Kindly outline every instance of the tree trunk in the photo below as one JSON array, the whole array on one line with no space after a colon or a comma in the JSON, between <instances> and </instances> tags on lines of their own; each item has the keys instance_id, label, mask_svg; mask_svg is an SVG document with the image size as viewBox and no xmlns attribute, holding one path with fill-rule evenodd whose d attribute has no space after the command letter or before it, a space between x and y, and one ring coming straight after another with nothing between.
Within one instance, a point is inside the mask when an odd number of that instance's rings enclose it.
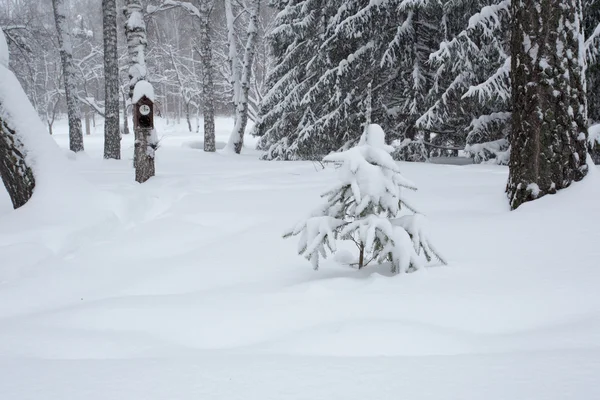
<instances>
[{"instance_id":1,"label":"tree trunk","mask_svg":"<svg viewBox=\"0 0 600 400\"><path fill-rule=\"evenodd\" d=\"M32 196L35 185L35 181L33 173L25 158L26 152L16 132L9 127L4 120L0 120L0 175L11 199L14 208L16 209L24 205Z\"/></svg>"},{"instance_id":2,"label":"tree trunk","mask_svg":"<svg viewBox=\"0 0 600 400\"><path fill-rule=\"evenodd\" d=\"M358 269L362 269L364 266L364 249L365 251L364 244L362 243L360 243L359 248L359 260Z\"/></svg>"},{"instance_id":3,"label":"tree trunk","mask_svg":"<svg viewBox=\"0 0 600 400\"><path fill-rule=\"evenodd\" d=\"M511 47L512 59L511 81L512 89L512 136L509 177L507 191L512 210L524 203L567 187L573 182L583 179L588 172L586 143L587 139L585 90L583 42L581 22L581 3L577 0L520 0L512 3L513 26Z\"/></svg>"},{"instance_id":4,"label":"tree trunk","mask_svg":"<svg viewBox=\"0 0 600 400\"><path fill-rule=\"evenodd\" d=\"M63 73L63 77L68 116L70 150L76 152L84 150L80 111L77 99L76 75L73 61L71 36L66 21L66 14L64 0L52 0L56 27L58 35L58 40Z\"/></svg>"},{"instance_id":5,"label":"tree trunk","mask_svg":"<svg viewBox=\"0 0 600 400\"><path fill-rule=\"evenodd\" d=\"M117 21L116 0L102 0L103 14L103 33L104 55L105 97L105 115L104 138L104 159L120 159L121 150L120 145L121 138L119 130L119 76L118 63L117 40ZM124 114L125 126L127 126L126 117Z\"/></svg>"},{"instance_id":6,"label":"tree trunk","mask_svg":"<svg viewBox=\"0 0 600 400\"><path fill-rule=\"evenodd\" d=\"M127 97L125 93L124 92L122 96L123 114L123 134L126 135L130 134L130 132L128 123L127 106Z\"/></svg>"},{"instance_id":7,"label":"tree trunk","mask_svg":"<svg viewBox=\"0 0 600 400\"><path fill-rule=\"evenodd\" d=\"M186 119L188 127L188 130L190 133L193 132L191 120L191 116L190 105L189 103L185 103L185 109Z\"/></svg>"},{"instance_id":8,"label":"tree trunk","mask_svg":"<svg viewBox=\"0 0 600 400\"><path fill-rule=\"evenodd\" d=\"M258 31L258 22L260 7L260 0L250 0L249 21L247 31L247 36L241 73L240 81L236 83L238 96L237 101L235 103L236 108L234 129L228 144L228 148L236 152L234 153L240 154L243 146L244 134L248 119L250 83L252 71L252 64L255 56Z\"/></svg>"},{"instance_id":9,"label":"tree trunk","mask_svg":"<svg viewBox=\"0 0 600 400\"><path fill-rule=\"evenodd\" d=\"M135 137L134 153L135 175L135 180L139 183L143 183L155 175L154 151L156 149L153 138L152 129L148 128L134 127Z\"/></svg>"},{"instance_id":10,"label":"tree trunk","mask_svg":"<svg viewBox=\"0 0 600 400\"><path fill-rule=\"evenodd\" d=\"M143 8L140 0L125 0L124 14L126 18L125 29L128 50L129 74L129 97L133 97L133 90L137 82L146 79L147 71L145 60L145 53L147 42L146 28L143 17Z\"/></svg>"},{"instance_id":11,"label":"tree trunk","mask_svg":"<svg viewBox=\"0 0 600 400\"><path fill-rule=\"evenodd\" d=\"M126 0L124 11L127 20L125 26L126 38L128 46L129 58L129 76L130 80L129 85L130 90L128 95L132 98L136 84L140 81L146 79L147 71L145 61L145 51L147 43L146 28L143 17L143 9L140 0ZM136 171L135 176L137 182L142 183L155 175L155 165L154 160L157 144L153 129L139 127L134 121L135 148L134 151L134 166Z\"/></svg>"},{"instance_id":12,"label":"tree trunk","mask_svg":"<svg viewBox=\"0 0 600 400\"><path fill-rule=\"evenodd\" d=\"M200 54L202 67L203 99L204 138L204 152L216 152L214 103L215 101L212 59L212 45L210 31L208 7L205 0L201 9L204 11L204 18L200 23Z\"/></svg>"},{"instance_id":13,"label":"tree trunk","mask_svg":"<svg viewBox=\"0 0 600 400\"><path fill-rule=\"evenodd\" d=\"M84 112L85 118L85 128L86 136L92 135L91 134L91 128L90 113L89 106L86 106L86 111Z\"/></svg>"}]
</instances>

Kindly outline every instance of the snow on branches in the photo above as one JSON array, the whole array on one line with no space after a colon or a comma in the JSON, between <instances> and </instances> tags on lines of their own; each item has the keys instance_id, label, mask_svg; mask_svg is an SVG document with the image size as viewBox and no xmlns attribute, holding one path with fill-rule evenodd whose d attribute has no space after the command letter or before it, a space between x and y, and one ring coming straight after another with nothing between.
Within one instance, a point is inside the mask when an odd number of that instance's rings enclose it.
<instances>
[{"instance_id":1,"label":"snow on branches","mask_svg":"<svg viewBox=\"0 0 600 400\"><path fill-rule=\"evenodd\" d=\"M331 154L323 158L324 163L333 163L339 166L339 182L328 191L321 196L327 201L309 216L284 235L284 237L300 235L298 251L310 261L315 269L318 269L320 260L337 251L336 240L347 240L353 242L358 249L358 258L356 264L359 269L374 261L381 263L390 262L392 273L401 273L419 269L425 264L421 256L421 248L427 261L435 258L445 265L444 260L429 242L424 222L425 218L408 203L403 195L403 190L416 190L415 184L403 177L397 164L389 154L394 148L385 144L385 135L380 125L372 124L366 128L357 146L345 151ZM407 211L415 213L402 215Z\"/></svg>"}]
</instances>

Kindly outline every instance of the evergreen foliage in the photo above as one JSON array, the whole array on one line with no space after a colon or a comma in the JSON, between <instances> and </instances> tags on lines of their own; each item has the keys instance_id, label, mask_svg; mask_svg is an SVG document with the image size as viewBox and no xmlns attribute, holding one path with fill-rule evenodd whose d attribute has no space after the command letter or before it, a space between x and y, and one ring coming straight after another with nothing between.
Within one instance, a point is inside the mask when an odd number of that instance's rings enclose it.
<instances>
[{"instance_id":1,"label":"evergreen foliage","mask_svg":"<svg viewBox=\"0 0 600 400\"><path fill-rule=\"evenodd\" d=\"M322 160L327 163L336 163L339 167L339 182L322 196L327 201L283 237L300 235L298 251L310 261L316 270L319 266L320 259L337 250L336 240L351 240L358 249L358 269L362 268L375 260L379 262L390 262L393 274L421 268L425 264L420 256L421 250L428 261L434 258L446 263L429 242L423 216L419 214L406 214L406 210L416 213L416 209L408 203L403 194L404 190L416 190L415 185L403 177L398 166L389 153L394 149L385 143L385 134L379 125L372 124L366 128L357 146L343 152L331 153Z\"/></svg>"},{"instance_id":2,"label":"evergreen foliage","mask_svg":"<svg viewBox=\"0 0 600 400\"><path fill-rule=\"evenodd\" d=\"M357 142L362 132L359 121L364 121L366 85L371 84L373 93L372 120L382 125L388 134L389 143L395 147L394 158L421 162L433 156L455 156L460 149L477 162L490 161L508 165L511 133L511 61L510 34L513 20L509 0L446 0L441 2L397 0L364 1L356 0L273 0L269 4L279 10L269 39L275 66L270 73L267 93L262 102L254 134L260 136L259 148L265 151L264 159L320 159L330 152L349 148ZM590 120L599 119L600 102L597 98L597 61L600 14L596 2L589 0L585 5L584 27L586 32L588 99L591 109Z\"/></svg>"}]
</instances>

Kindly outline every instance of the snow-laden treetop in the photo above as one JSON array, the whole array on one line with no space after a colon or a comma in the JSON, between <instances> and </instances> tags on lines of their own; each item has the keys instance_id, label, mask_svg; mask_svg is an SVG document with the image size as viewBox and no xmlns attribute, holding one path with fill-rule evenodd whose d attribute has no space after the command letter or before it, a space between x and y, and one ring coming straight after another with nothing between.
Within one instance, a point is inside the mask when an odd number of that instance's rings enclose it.
<instances>
[{"instance_id":1,"label":"snow-laden treetop","mask_svg":"<svg viewBox=\"0 0 600 400\"><path fill-rule=\"evenodd\" d=\"M140 80L135 85L132 99L132 103L137 103L142 97L146 97L153 102L155 101L155 96L154 89L151 83L144 80Z\"/></svg>"},{"instance_id":2,"label":"snow-laden treetop","mask_svg":"<svg viewBox=\"0 0 600 400\"><path fill-rule=\"evenodd\" d=\"M364 145L366 144L370 146L382 149L390 153L394 151L394 147L386 144L385 141L385 133L383 129L380 125L376 124L370 124L367 128L366 132L362 136L360 140L359 145Z\"/></svg>"},{"instance_id":3,"label":"snow-laden treetop","mask_svg":"<svg viewBox=\"0 0 600 400\"><path fill-rule=\"evenodd\" d=\"M8 68L9 62L9 51L7 43L5 37L4 33L0 30L0 65L4 66L4 67Z\"/></svg>"},{"instance_id":4,"label":"snow-laden treetop","mask_svg":"<svg viewBox=\"0 0 600 400\"><path fill-rule=\"evenodd\" d=\"M400 168L389 153L393 152L393 147L385 144L385 134L381 126L372 123L367 128L360 141L359 145L344 152L332 153L325 157L322 161L341 163L340 174L341 185L349 185L358 204L357 213L359 214L370 205L379 205L394 214L398 212L401 200L400 193L400 187L416 190L416 185L401 175Z\"/></svg>"}]
</instances>

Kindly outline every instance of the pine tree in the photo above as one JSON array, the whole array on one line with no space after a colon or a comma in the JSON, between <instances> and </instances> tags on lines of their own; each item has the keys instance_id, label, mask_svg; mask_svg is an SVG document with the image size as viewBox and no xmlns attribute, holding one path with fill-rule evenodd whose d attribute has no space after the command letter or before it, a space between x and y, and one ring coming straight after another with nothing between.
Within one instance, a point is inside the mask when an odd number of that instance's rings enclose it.
<instances>
[{"instance_id":1,"label":"pine tree","mask_svg":"<svg viewBox=\"0 0 600 400\"><path fill-rule=\"evenodd\" d=\"M509 0L495 0L479 2L446 2L444 6L446 30L448 34L438 50L431 55L431 59L439 69L436 78L437 101L419 120L416 125L438 132L432 141L435 146L447 140L449 144L461 148L477 162L492 160L500 164L508 164L510 155L511 115L512 108L510 79L511 61L510 35L513 19ZM595 121L600 108L596 88L598 79L597 37L600 33L597 1L585 1L584 21L587 53L587 94L590 122ZM593 148L594 138L589 137Z\"/></svg>"},{"instance_id":2,"label":"pine tree","mask_svg":"<svg viewBox=\"0 0 600 400\"><path fill-rule=\"evenodd\" d=\"M73 60L73 55L71 35L67 26L66 15L67 15L64 0L52 0L56 28L58 35L58 40L60 48L60 56L62 65L65 96L67 107L69 127L69 134L70 150L75 152L84 151L80 109L77 98L78 91L76 84L77 77Z\"/></svg>"},{"instance_id":3,"label":"pine tree","mask_svg":"<svg viewBox=\"0 0 600 400\"><path fill-rule=\"evenodd\" d=\"M586 70L587 84L588 117L592 123L600 123L600 65L599 61L600 53L600 3L596 0L585 0L583 3L583 26L586 42L587 58L588 62Z\"/></svg>"},{"instance_id":4,"label":"pine tree","mask_svg":"<svg viewBox=\"0 0 600 400\"><path fill-rule=\"evenodd\" d=\"M300 100L319 75L315 73L319 68L317 54L322 35L324 15L326 11L322 0L271 0L269 5L279 10L274 22L274 27L268 38L274 65L267 78L268 91L261 101L259 107L259 115L254 128L253 134L261 137L257 148L266 151L264 159L278 159L291 160L315 158L315 154L324 154L319 142L306 137L297 137L303 125L302 120L307 121L311 119L311 111L308 105L304 111L300 104ZM312 60L311 73L306 68Z\"/></svg>"},{"instance_id":5,"label":"pine tree","mask_svg":"<svg viewBox=\"0 0 600 400\"><path fill-rule=\"evenodd\" d=\"M589 122L592 124L600 123L600 22L600 2L593 0L586 0L583 2L584 12L584 30L586 41L587 58L588 62L586 70L586 74L588 113ZM600 136L589 135L589 150L592 157L596 164L600 163Z\"/></svg>"},{"instance_id":6,"label":"pine tree","mask_svg":"<svg viewBox=\"0 0 600 400\"><path fill-rule=\"evenodd\" d=\"M582 6L580 0L519 0L512 3L513 26L511 47L512 119L512 147L509 167L510 171L507 192L512 210L524 203L567 187L573 182L583 179L588 172L586 143L587 139L587 116L585 92L585 64L583 50Z\"/></svg>"},{"instance_id":7,"label":"pine tree","mask_svg":"<svg viewBox=\"0 0 600 400\"><path fill-rule=\"evenodd\" d=\"M269 81L270 88L261 105L262 111L255 133L261 136L260 148L267 150L266 159L319 158L331 151L350 147L358 141L362 132L359 121L364 120L364 94L370 82L373 89L373 119L392 132L391 139L397 139L401 149L396 154L401 158L414 160L428 158L423 146L424 133L415 131L415 122L431 101L428 94L434 82L428 56L438 42L440 31L436 24L439 7L434 3L393 0L367 3L359 0L335 0L324 3L308 1L276 2L280 10L271 38L276 64Z\"/></svg>"},{"instance_id":8,"label":"pine tree","mask_svg":"<svg viewBox=\"0 0 600 400\"><path fill-rule=\"evenodd\" d=\"M465 148L466 152L478 162L493 159L499 163L508 163L508 136L510 132L510 85L509 80L510 66L509 29L511 19L508 0L460 2L449 1L444 3L442 21L444 36L437 50L430 55L430 59L436 69L433 86L430 95L434 100L429 109L420 116L416 123L418 127L432 132L431 145L440 148Z\"/></svg>"},{"instance_id":9,"label":"pine tree","mask_svg":"<svg viewBox=\"0 0 600 400\"><path fill-rule=\"evenodd\" d=\"M119 112L119 99L120 95L119 82L119 75L117 47L117 21L116 0L102 0L103 16L104 67L105 95L104 158L109 159L120 159L121 151L120 145Z\"/></svg>"},{"instance_id":10,"label":"pine tree","mask_svg":"<svg viewBox=\"0 0 600 400\"><path fill-rule=\"evenodd\" d=\"M312 213L310 217L300 223L283 237L300 235L299 250L312 264L316 270L319 266L320 257L327 257L328 252L334 253L337 249L336 241L340 239L353 241L358 250L357 265L360 270L374 260L381 262L390 262L392 273L400 273L420 269L423 265L423 261L419 256L422 250L428 261L434 258L446 263L430 244L424 224L424 218L421 214L401 215L404 210L416 211L406 201L402 194L402 190L416 190L415 185L403 177L398 166L389 153L394 149L385 143L385 134L379 125L372 124L367 126L357 146L343 152L333 153L324 158L323 162L339 164L339 174L340 182L323 195L327 202Z\"/></svg>"}]
</instances>

